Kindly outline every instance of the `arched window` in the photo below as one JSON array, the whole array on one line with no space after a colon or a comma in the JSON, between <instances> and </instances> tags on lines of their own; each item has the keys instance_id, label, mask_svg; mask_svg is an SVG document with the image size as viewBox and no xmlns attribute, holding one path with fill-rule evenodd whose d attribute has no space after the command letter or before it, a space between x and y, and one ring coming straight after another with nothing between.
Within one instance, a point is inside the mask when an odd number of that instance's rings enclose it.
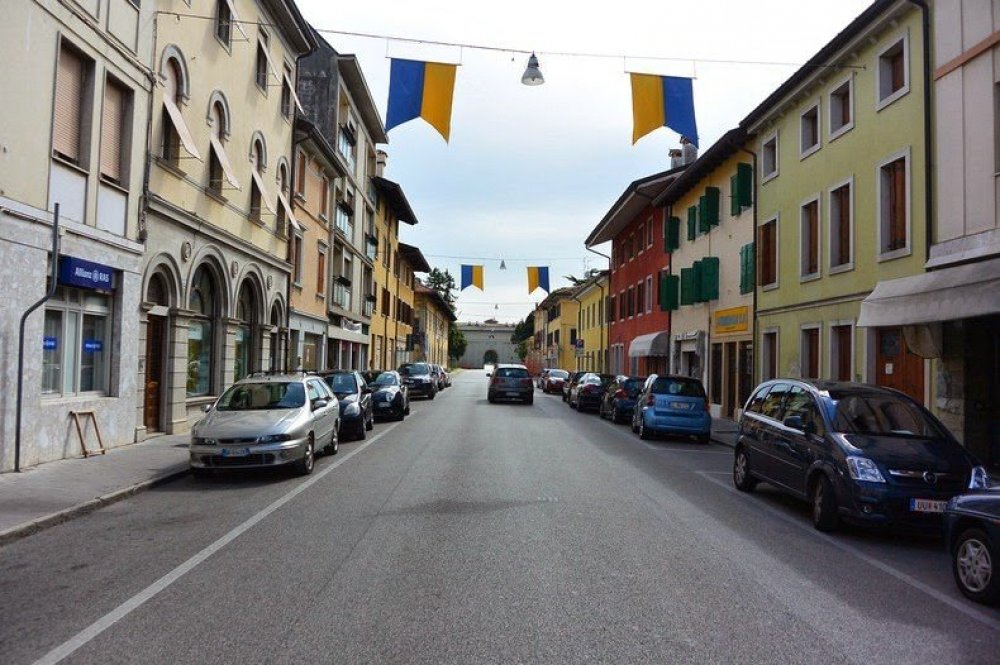
<instances>
[{"instance_id":1,"label":"arched window","mask_svg":"<svg viewBox=\"0 0 1000 665\"><path fill-rule=\"evenodd\" d=\"M169 290L165 278L161 273L158 272L153 274L150 278L147 290L146 301L156 305L169 306Z\"/></svg>"},{"instance_id":2,"label":"arched window","mask_svg":"<svg viewBox=\"0 0 1000 665\"><path fill-rule=\"evenodd\" d=\"M266 150L261 140L255 137L252 142L250 155L252 179L250 197L250 219L260 222L262 213L262 204L273 216L276 212L275 205L271 200L264 185L263 173L266 162ZM282 232L280 225L277 229Z\"/></svg>"},{"instance_id":3,"label":"arched window","mask_svg":"<svg viewBox=\"0 0 1000 665\"><path fill-rule=\"evenodd\" d=\"M166 162L177 168L181 146L189 154L197 159L201 158L181 111L181 106L186 88L183 69L179 61L174 57L170 57L165 60L161 73L164 85L162 119L162 136L159 156Z\"/></svg>"},{"instance_id":4,"label":"arched window","mask_svg":"<svg viewBox=\"0 0 1000 665\"><path fill-rule=\"evenodd\" d=\"M188 330L187 396L191 397L207 395L211 393L214 361L214 325L219 315L219 302L216 281L212 272L208 267L203 265L195 271L190 295L189 308L193 313Z\"/></svg>"},{"instance_id":5,"label":"arched window","mask_svg":"<svg viewBox=\"0 0 1000 665\"><path fill-rule=\"evenodd\" d=\"M256 355L256 333L259 323L257 298L251 280L247 279L241 285L237 302L236 315L237 323L234 354L235 358L234 377L236 381L246 377L254 370L254 359Z\"/></svg>"},{"instance_id":6,"label":"arched window","mask_svg":"<svg viewBox=\"0 0 1000 665\"><path fill-rule=\"evenodd\" d=\"M232 166L225 149L224 145L229 133L228 124L228 115L222 99L215 99L211 104L209 113L210 135L209 190L218 196L222 196L222 189L227 181L229 185L238 190L240 186L235 176Z\"/></svg>"},{"instance_id":7,"label":"arched window","mask_svg":"<svg viewBox=\"0 0 1000 665\"><path fill-rule=\"evenodd\" d=\"M271 308L270 323L271 328L270 337L270 369L275 370L280 369L280 357L281 359L280 346L281 336L279 332L282 326L282 321L281 310L277 301Z\"/></svg>"}]
</instances>

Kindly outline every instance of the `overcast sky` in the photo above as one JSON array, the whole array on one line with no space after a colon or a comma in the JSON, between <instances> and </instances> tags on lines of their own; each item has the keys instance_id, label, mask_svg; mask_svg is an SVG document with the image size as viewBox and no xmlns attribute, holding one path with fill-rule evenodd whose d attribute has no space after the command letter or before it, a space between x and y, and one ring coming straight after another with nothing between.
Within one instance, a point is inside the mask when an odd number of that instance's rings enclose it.
<instances>
[{"instance_id":1,"label":"overcast sky","mask_svg":"<svg viewBox=\"0 0 1000 665\"><path fill-rule=\"evenodd\" d=\"M460 63L455 88L450 144L422 119L413 120L389 131L387 176L401 185L420 223L414 227L403 225L401 240L419 247L433 268L448 269L458 282L461 263L484 264L485 292L469 287L458 298L458 320L517 322L546 294L527 292L527 265L549 265L553 290L568 283L563 275L582 275L587 268L607 268L606 260L584 249L584 240L631 181L669 168L668 150L678 146L678 134L664 127L631 144L632 118L628 71L692 77L701 150L708 147L795 71L796 66L710 63L714 60L803 63L865 8L870 0L676 0L603 2L598 10L590 3L536 0L475 1L421 0L342 3L325 0L297 0L305 18L319 30L336 30L536 51L546 83L532 88L519 83L527 62L527 54L427 45L326 33L324 37L341 53L357 55L383 121L388 97L390 57ZM557 52L610 54L629 57L599 58L561 55ZM682 58L677 61L649 60L641 57ZM502 257L508 270L498 270Z\"/></svg>"}]
</instances>

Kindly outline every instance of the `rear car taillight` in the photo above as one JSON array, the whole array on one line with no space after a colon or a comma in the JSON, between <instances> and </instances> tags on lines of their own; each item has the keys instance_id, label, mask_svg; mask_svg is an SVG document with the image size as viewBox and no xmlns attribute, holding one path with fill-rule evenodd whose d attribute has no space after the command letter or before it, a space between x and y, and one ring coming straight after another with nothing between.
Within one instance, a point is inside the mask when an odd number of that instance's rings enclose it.
<instances>
[{"instance_id":1,"label":"rear car taillight","mask_svg":"<svg viewBox=\"0 0 1000 665\"><path fill-rule=\"evenodd\" d=\"M708 398L706 397L704 401L704 407L707 414L710 410L710 403Z\"/></svg>"},{"instance_id":2,"label":"rear car taillight","mask_svg":"<svg viewBox=\"0 0 1000 665\"><path fill-rule=\"evenodd\" d=\"M499 377L495 376L494 375L491 379L491 385L497 385L499 382Z\"/></svg>"},{"instance_id":3,"label":"rear car taillight","mask_svg":"<svg viewBox=\"0 0 1000 665\"><path fill-rule=\"evenodd\" d=\"M619 399L626 399L627 395L627 393L622 389L620 389L615 393L614 398Z\"/></svg>"},{"instance_id":4,"label":"rear car taillight","mask_svg":"<svg viewBox=\"0 0 1000 665\"><path fill-rule=\"evenodd\" d=\"M651 392L647 397L646 401L646 405L650 407L654 406L655 404L655 395Z\"/></svg>"},{"instance_id":5,"label":"rear car taillight","mask_svg":"<svg viewBox=\"0 0 1000 665\"><path fill-rule=\"evenodd\" d=\"M520 382L522 384L520 385L531 386L533 381L529 378L522 378Z\"/></svg>"}]
</instances>

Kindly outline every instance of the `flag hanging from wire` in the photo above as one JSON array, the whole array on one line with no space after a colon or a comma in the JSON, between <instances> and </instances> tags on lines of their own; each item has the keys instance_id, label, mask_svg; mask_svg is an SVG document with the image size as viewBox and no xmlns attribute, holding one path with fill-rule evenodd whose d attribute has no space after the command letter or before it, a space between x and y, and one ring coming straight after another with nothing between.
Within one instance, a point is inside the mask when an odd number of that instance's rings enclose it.
<instances>
[{"instance_id":1,"label":"flag hanging from wire","mask_svg":"<svg viewBox=\"0 0 1000 665\"><path fill-rule=\"evenodd\" d=\"M548 266L527 266L528 286L528 290L529 294L533 292L538 288L542 288L546 293L550 292Z\"/></svg>"},{"instance_id":2,"label":"flag hanging from wire","mask_svg":"<svg viewBox=\"0 0 1000 665\"><path fill-rule=\"evenodd\" d=\"M469 265L463 264L461 267L461 282L460 291L470 286L474 286L484 291L483 265Z\"/></svg>"},{"instance_id":3,"label":"flag hanging from wire","mask_svg":"<svg viewBox=\"0 0 1000 665\"><path fill-rule=\"evenodd\" d=\"M449 139L453 97L457 65L391 58L389 95L386 125L386 131L415 118L421 117L437 130L448 143Z\"/></svg>"},{"instance_id":4,"label":"flag hanging from wire","mask_svg":"<svg viewBox=\"0 0 1000 665\"><path fill-rule=\"evenodd\" d=\"M633 108L633 144L647 134L662 126L672 129L697 146L698 139L694 105L692 79L688 78L630 73L631 81Z\"/></svg>"}]
</instances>

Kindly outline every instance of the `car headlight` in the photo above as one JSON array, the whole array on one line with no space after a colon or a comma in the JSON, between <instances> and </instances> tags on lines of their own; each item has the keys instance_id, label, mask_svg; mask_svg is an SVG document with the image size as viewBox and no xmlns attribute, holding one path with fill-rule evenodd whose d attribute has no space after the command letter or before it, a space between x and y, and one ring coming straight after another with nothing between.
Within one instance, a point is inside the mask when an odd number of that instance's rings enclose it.
<instances>
[{"instance_id":1,"label":"car headlight","mask_svg":"<svg viewBox=\"0 0 1000 665\"><path fill-rule=\"evenodd\" d=\"M851 478L856 480L870 482L885 483L885 480L875 463L868 458L856 456L848 456L846 459Z\"/></svg>"},{"instance_id":2,"label":"car headlight","mask_svg":"<svg viewBox=\"0 0 1000 665\"><path fill-rule=\"evenodd\" d=\"M361 411L359 406L356 402L352 402L347 404L344 408L344 415L356 415Z\"/></svg>"},{"instance_id":3,"label":"car headlight","mask_svg":"<svg viewBox=\"0 0 1000 665\"><path fill-rule=\"evenodd\" d=\"M216 445L216 440L212 438L201 437L193 436L191 440L192 445Z\"/></svg>"},{"instance_id":4,"label":"car headlight","mask_svg":"<svg viewBox=\"0 0 1000 665\"><path fill-rule=\"evenodd\" d=\"M983 466L975 466L972 470L968 487L971 489L989 489L989 474Z\"/></svg>"},{"instance_id":5,"label":"car headlight","mask_svg":"<svg viewBox=\"0 0 1000 665\"><path fill-rule=\"evenodd\" d=\"M292 440L293 437L289 434L285 433L286 434L276 434L266 435L258 438L258 442L263 444L268 443L282 442Z\"/></svg>"}]
</instances>

